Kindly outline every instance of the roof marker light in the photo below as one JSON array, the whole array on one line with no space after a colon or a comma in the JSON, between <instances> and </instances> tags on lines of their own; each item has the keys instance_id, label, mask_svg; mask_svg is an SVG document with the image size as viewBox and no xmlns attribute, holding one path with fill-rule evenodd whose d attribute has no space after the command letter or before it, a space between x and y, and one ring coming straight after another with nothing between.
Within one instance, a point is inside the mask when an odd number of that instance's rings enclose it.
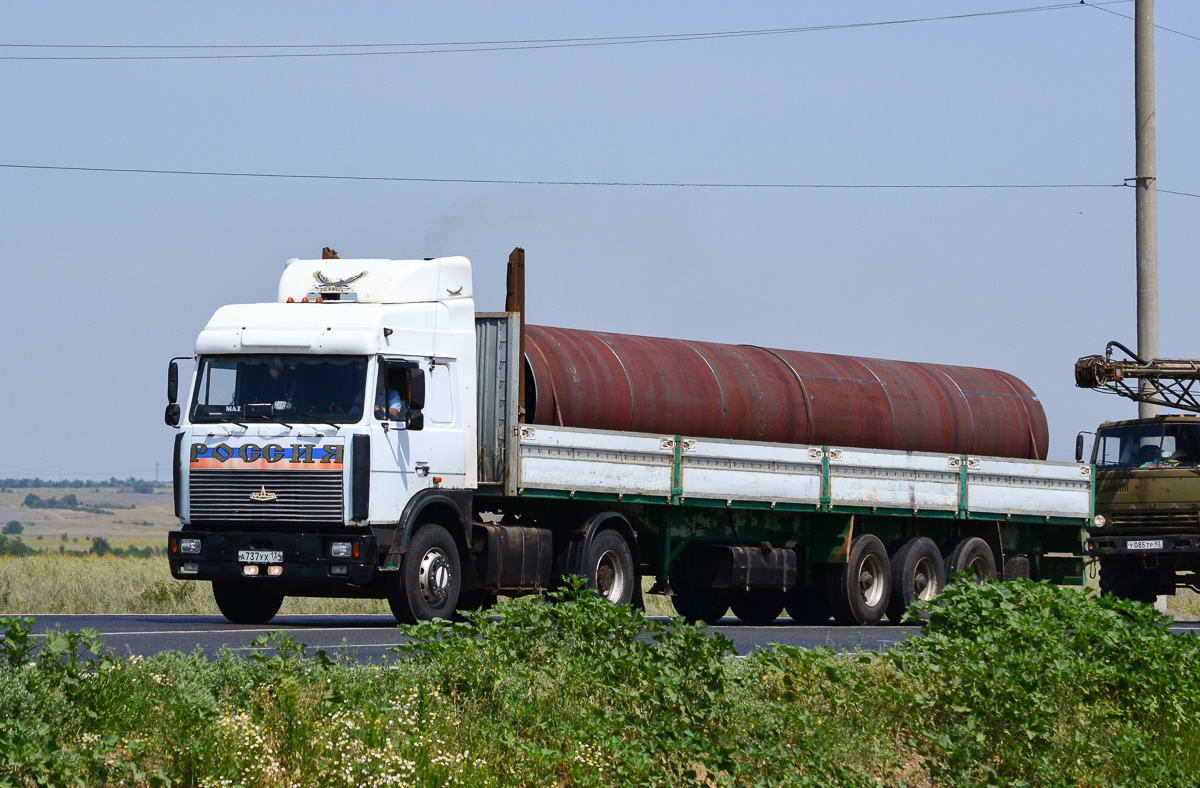
<instances>
[{"instance_id":1,"label":"roof marker light","mask_svg":"<svg viewBox=\"0 0 1200 788\"><path fill-rule=\"evenodd\" d=\"M292 297L288 297L287 299L287 303L294 303L294 298Z\"/></svg>"},{"instance_id":2,"label":"roof marker light","mask_svg":"<svg viewBox=\"0 0 1200 788\"><path fill-rule=\"evenodd\" d=\"M308 301L308 300L307 296L306 296L302 298L302 303L307 303Z\"/></svg>"}]
</instances>

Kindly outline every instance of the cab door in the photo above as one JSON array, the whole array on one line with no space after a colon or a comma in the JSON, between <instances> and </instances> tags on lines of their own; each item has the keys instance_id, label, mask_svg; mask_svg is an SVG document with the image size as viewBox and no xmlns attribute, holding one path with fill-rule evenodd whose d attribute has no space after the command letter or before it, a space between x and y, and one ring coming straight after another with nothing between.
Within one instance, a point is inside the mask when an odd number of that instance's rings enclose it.
<instances>
[{"instance_id":1,"label":"cab door","mask_svg":"<svg viewBox=\"0 0 1200 788\"><path fill-rule=\"evenodd\" d=\"M382 356L377 359L374 384L370 386L366 409L371 427L371 475L370 520L376 522L397 522L407 502L420 491L430 486L430 466L431 456L429 434L424 428L423 417L413 406L413 397L418 387L423 391L426 373L419 360ZM397 393L403 406L397 414L386 407L390 400L394 403Z\"/></svg>"}]
</instances>

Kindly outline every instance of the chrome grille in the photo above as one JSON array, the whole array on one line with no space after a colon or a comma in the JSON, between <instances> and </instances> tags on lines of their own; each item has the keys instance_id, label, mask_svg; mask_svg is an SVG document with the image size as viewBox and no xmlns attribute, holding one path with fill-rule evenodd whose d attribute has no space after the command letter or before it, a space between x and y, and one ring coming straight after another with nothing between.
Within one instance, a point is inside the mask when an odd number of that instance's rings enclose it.
<instances>
[{"instance_id":1,"label":"chrome grille","mask_svg":"<svg viewBox=\"0 0 1200 788\"><path fill-rule=\"evenodd\" d=\"M302 471L194 469L189 472L191 522L271 522L326 523L343 521L343 476L340 470L306 470ZM276 496L270 500L256 500L250 495L265 492Z\"/></svg>"}]
</instances>

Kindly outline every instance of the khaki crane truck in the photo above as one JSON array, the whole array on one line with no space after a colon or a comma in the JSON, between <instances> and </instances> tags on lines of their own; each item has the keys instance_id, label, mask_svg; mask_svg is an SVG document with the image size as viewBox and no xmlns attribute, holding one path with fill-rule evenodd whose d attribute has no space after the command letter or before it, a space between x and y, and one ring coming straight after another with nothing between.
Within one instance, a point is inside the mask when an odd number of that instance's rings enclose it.
<instances>
[{"instance_id":1,"label":"khaki crane truck","mask_svg":"<svg viewBox=\"0 0 1200 788\"><path fill-rule=\"evenodd\" d=\"M1085 544L1086 555L1099 561L1100 592L1151 603L1159 596L1174 595L1179 587L1200 591L1200 420L1194 415L1168 414L1149 418L1105 422L1096 429L1091 458L1095 468L1095 514ZM1142 359L1119 342L1109 342L1104 355L1084 356L1075 363L1076 386L1200 414L1200 402L1194 390L1200 378L1200 361L1187 359ZM1081 461L1084 453L1083 432L1077 437L1076 458ZM1113 358L1115 348L1125 356Z\"/></svg>"},{"instance_id":2,"label":"khaki crane truck","mask_svg":"<svg viewBox=\"0 0 1200 788\"><path fill-rule=\"evenodd\" d=\"M266 623L288 595L385 598L401 623L443 617L509 596L540 592L575 574L611 602L641 604L644 578L688 620L716 621L730 612L744 622L766 623L785 613L795 620L867 624L898 619L914 600L929 598L959 571L982 579L1019 576L1082 583L1082 534L1092 515L1091 466L1045 461L1048 432L1041 404L1019 378L993 370L525 325L523 251L511 254L506 312L475 312L471 263L461 256L419 260L340 259L329 249L321 259L287 261L274 302L223 306L196 338L193 377L180 398L179 358L169 366L166 423L175 428L173 478L179 529L169 533L169 568L177 579L210 581L220 611L232 622ZM785 316L789 340L819 335L826 322L811 312Z\"/></svg>"}]
</instances>

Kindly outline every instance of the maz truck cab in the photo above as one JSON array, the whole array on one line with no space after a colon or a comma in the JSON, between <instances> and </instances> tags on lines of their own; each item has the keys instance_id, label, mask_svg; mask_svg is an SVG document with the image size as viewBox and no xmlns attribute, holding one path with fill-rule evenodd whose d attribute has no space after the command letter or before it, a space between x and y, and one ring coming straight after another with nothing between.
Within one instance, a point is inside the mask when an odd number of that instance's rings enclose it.
<instances>
[{"instance_id":1,"label":"maz truck cab","mask_svg":"<svg viewBox=\"0 0 1200 788\"><path fill-rule=\"evenodd\" d=\"M183 527L169 535L169 560L174 578L210 580L218 606L230 621L254 623L270 620L286 595L388 597L399 619L411 621L453 611L461 578L458 552L469 543L470 491L476 486L475 317L469 260L452 257L427 260L289 260L281 279L276 303L229 305L217 310L197 339L195 374L182 402L177 402L178 367L171 362L167 423L178 428L174 450L175 507ZM397 594L388 574L398 571L414 521L436 523L422 538L413 585Z\"/></svg>"}]
</instances>

